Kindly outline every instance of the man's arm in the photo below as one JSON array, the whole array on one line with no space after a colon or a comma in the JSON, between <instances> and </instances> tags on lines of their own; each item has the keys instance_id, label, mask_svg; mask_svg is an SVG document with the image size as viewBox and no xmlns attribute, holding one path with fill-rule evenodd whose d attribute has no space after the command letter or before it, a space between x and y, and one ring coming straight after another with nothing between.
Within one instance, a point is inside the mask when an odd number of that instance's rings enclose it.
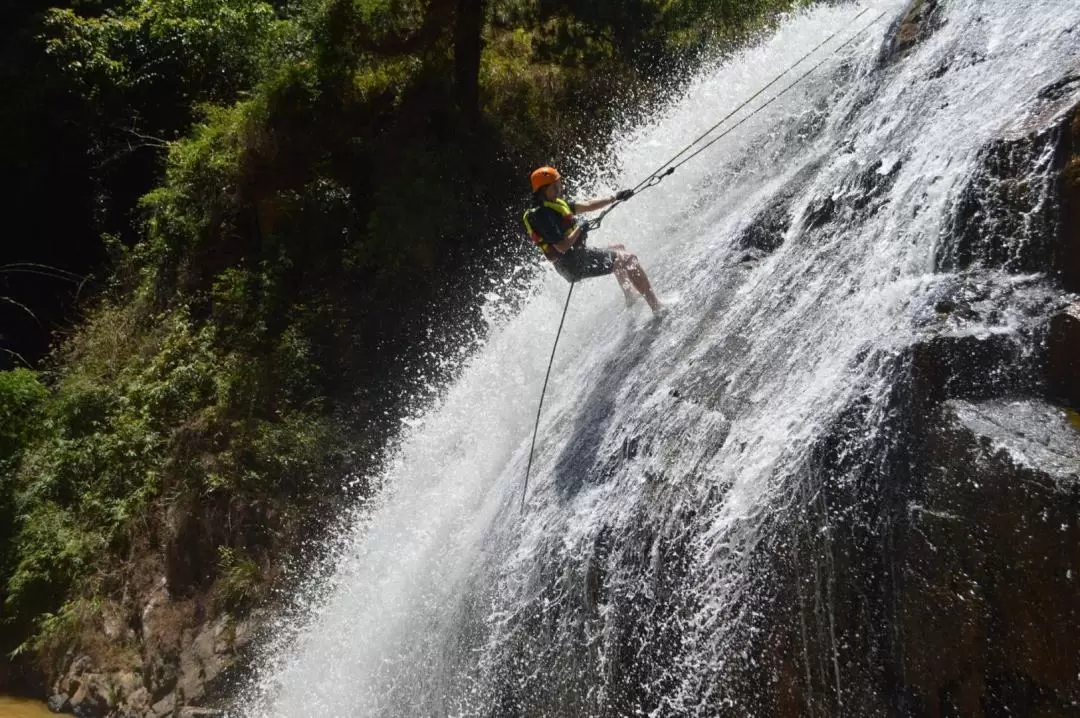
<instances>
[{"instance_id":1,"label":"man's arm","mask_svg":"<svg viewBox=\"0 0 1080 718\"><path fill-rule=\"evenodd\" d=\"M594 211L608 206L617 201L625 201L635 194L635 190L625 189L608 198L598 198L582 202L578 202L571 205L572 210L577 213Z\"/></svg>"},{"instance_id":2,"label":"man's arm","mask_svg":"<svg viewBox=\"0 0 1080 718\"><path fill-rule=\"evenodd\" d=\"M616 200L615 195L607 198L598 198L574 203L571 207L575 213L591 212L608 206Z\"/></svg>"}]
</instances>

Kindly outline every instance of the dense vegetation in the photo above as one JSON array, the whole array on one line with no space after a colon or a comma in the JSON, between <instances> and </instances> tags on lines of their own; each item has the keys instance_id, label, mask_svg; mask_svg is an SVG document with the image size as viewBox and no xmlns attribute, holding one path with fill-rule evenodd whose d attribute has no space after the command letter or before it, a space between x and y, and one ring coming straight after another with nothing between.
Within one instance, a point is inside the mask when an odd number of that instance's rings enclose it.
<instances>
[{"instance_id":1,"label":"dense vegetation","mask_svg":"<svg viewBox=\"0 0 1080 718\"><path fill-rule=\"evenodd\" d=\"M36 366L0 372L0 649L48 674L92 621L100 601L114 601L137 623L139 588L164 573L173 594L204 592L223 610L242 611L280 571L286 554L350 499L372 490L363 480L342 482L344 475L367 476L409 398L451 373L456 362L426 360L452 335L477 331L476 296L529 251L513 238L529 169L539 163L573 164L583 143L601 150L612 129L670 90L699 58L750 37L795 0L74 0L54 9L33 1L5 11L0 73L15 99L2 111L3 161L20 180L7 209L18 240L5 246L3 321L11 328L34 312L55 323L72 319L77 295L78 322ZM13 262L40 262L97 278L83 284L67 272Z\"/></svg>"}]
</instances>

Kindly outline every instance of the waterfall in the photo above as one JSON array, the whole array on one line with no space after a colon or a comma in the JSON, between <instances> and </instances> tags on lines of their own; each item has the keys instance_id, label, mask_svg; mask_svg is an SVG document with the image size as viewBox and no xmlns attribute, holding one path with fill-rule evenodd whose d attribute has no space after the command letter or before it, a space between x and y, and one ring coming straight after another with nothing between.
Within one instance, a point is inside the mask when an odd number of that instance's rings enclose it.
<instances>
[{"instance_id":1,"label":"waterfall","mask_svg":"<svg viewBox=\"0 0 1080 718\"><path fill-rule=\"evenodd\" d=\"M944 292L956 284L956 215L988 145L1038 114L1040 92L1078 66L1080 6L1075 0L945 0L927 3L934 27L903 53L889 49L906 2L877 0L815 8L786 20L770 38L703 72L654 121L616 138L617 167L570 181L581 197L632 185L866 7L871 11L811 59L816 63L883 10L888 14L790 92L658 185L613 212L590 243L622 243L638 254L672 313L654 325L643 305L627 309L613 279L592 279L576 287L548 389L524 513L518 509L536 404L568 285L545 268L520 312L504 311L499 286L491 288L491 333L435 407L410 425L381 478L382 492L336 540L331 578L301 598L304 621L264 659L248 708L256 716L654 716L773 715L786 685L797 685L791 715L853 715L854 684L876 670L845 657L838 607L838 529L848 516L821 487L822 476L851 490L894 449L898 373ZM1026 280L1003 265L986 275L1002 292ZM795 621L778 629L766 616L783 600L797 607ZM1048 185L1036 156L1029 187ZM976 330L1006 331L1008 312Z\"/></svg>"}]
</instances>

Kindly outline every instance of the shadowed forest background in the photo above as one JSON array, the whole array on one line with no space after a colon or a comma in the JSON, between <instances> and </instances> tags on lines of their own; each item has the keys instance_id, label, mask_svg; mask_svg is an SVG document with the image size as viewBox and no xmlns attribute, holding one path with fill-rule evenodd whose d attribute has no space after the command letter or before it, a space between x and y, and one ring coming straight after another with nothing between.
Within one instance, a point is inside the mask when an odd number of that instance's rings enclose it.
<instances>
[{"instance_id":1,"label":"shadowed forest background","mask_svg":"<svg viewBox=\"0 0 1080 718\"><path fill-rule=\"evenodd\" d=\"M106 641L98 628L103 614L137 625L140 600L162 574L172 595L203 595L210 613L243 613L263 599L297 548L327 527L328 517L376 489L365 481L403 414L433 395L455 368L483 332L478 298L496 282L527 283L532 272L509 273L525 261L540 266L518 229L530 168L551 162L572 173L586 146L597 160L611 135L676 90L697 64L744 43L797 3L790 0L203 0L76 1L57 6L37 0L7 4L0 14L0 163L8 180L2 202L6 228L0 255L0 647L0 689L40 692L76 648L120 663L139 654L132 640Z\"/></svg>"}]
</instances>

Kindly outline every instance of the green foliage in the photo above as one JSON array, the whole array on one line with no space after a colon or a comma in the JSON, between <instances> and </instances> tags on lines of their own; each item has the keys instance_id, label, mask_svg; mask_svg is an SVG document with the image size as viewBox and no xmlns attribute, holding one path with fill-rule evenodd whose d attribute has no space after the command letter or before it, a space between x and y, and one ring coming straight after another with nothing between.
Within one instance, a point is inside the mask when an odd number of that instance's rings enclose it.
<instances>
[{"instance_id":1,"label":"green foliage","mask_svg":"<svg viewBox=\"0 0 1080 718\"><path fill-rule=\"evenodd\" d=\"M8 582L4 608L9 620L40 627L40 615L58 610L75 578L82 573L90 570L106 547L106 539L100 533L81 525L72 512L52 502L34 502L22 518L22 527L17 540L17 564ZM41 637L35 635L31 640L33 645Z\"/></svg>"},{"instance_id":2,"label":"green foliage","mask_svg":"<svg viewBox=\"0 0 1080 718\"><path fill-rule=\"evenodd\" d=\"M41 405L47 394L46 388L41 384L36 373L27 369L19 369L0 372L0 480L13 463L17 461L27 443L33 436L38 427L37 422Z\"/></svg>"},{"instance_id":3,"label":"green foliage","mask_svg":"<svg viewBox=\"0 0 1080 718\"><path fill-rule=\"evenodd\" d=\"M139 0L97 16L84 16L69 8L51 9L45 21L46 52L69 74L85 97L102 99L117 93L151 93L181 100L184 105L208 101L227 101L256 81L267 66L277 62L293 38L291 24L279 19L272 4L250 0Z\"/></svg>"},{"instance_id":4,"label":"green foliage","mask_svg":"<svg viewBox=\"0 0 1080 718\"><path fill-rule=\"evenodd\" d=\"M421 0L352 0L358 22L367 37L367 41L376 46L395 42L400 43L421 30L429 10L426 3Z\"/></svg>"},{"instance_id":5,"label":"green foliage","mask_svg":"<svg viewBox=\"0 0 1080 718\"><path fill-rule=\"evenodd\" d=\"M77 644L83 630L99 613L101 602L96 599L77 599L64 603L56 612L45 612L37 618L37 629L33 636L11 652L12 659L24 654L33 654L42 662L50 664L46 667L56 670L62 669L58 661Z\"/></svg>"},{"instance_id":6,"label":"green foliage","mask_svg":"<svg viewBox=\"0 0 1080 718\"><path fill-rule=\"evenodd\" d=\"M259 363L237 354L222 353L212 325L197 326L183 306L139 321L135 308L103 306L64 350L66 369L59 375L54 392L43 403L44 418L37 426L43 435L29 446L14 481L20 528L6 591L5 612L14 619L32 623L38 611L54 609L72 590L93 587L112 556L123 556L137 535L156 532L149 518L163 498L193 490L201 494L224 491L237 495L259 495L302 488L323 462L333 435L313 396L307 342L295 329L283 332L270 362ZM43 390L26 371L4 375L0 386L15 385L12 395L25 397L24 406L44 399ZM29 646L45 645L44 622Z\"/></svg>"},{"instance_id":7,"label":"green foliage","mask_svg":"<svg viewBox=\"0 0 1080 718\"><path fill-rule=\"evenodd\" d=\"M218 588L218 599L225 610L234 613L251 605L259 595L264 582L261 569L255 561L241 550L223 546L219 550L218 570L221 578Z\"/></svg>"},{"instance_id":8,"label":"green foliage","mask_svg":"<svg viewBox=\"0 0 1080 718\"><path fill-rule=\"evenodd\" d=\"M19 515L17 500L17 485L15 474L25 449L42 432L41 417L41 407L47 396L47 391L34 372L24 369L0 372L0 576L10 576L13 569L14 559L12 540L18 531ZM0 586L0 601L6 597L5 591ZM5 614L0 607L0 616Z\"/></svg>"}]
</instances>

